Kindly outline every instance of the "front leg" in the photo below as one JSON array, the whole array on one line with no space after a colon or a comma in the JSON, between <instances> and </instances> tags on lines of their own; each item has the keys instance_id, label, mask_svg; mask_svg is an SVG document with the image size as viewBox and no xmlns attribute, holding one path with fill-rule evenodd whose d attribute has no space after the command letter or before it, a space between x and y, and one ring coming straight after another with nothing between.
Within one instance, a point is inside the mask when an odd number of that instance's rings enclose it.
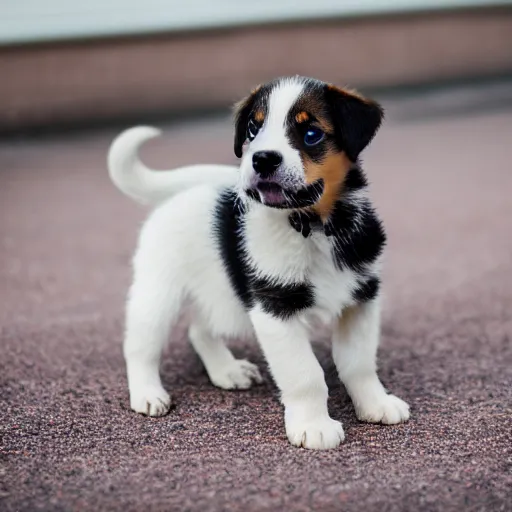
<instances>
[{"instance_id":1,"label":"front leg","mask_svg":"<svg viewBox=\"0 0 512 512\"><path fill-rule=\"evenodd\" d=\"M378 298L369 302L349 308L343 312L334 331L333 338L333 357L341 380L345 386L353 402L357 416L360 420L374 423L395 424L409 420L409 405L392 394L388 394L379 379L377 373L376 356L380 334L380 304Z\"/></svg>"},{"instance_id":2,"label":"front leg","mask_svg":"<svg viewBox=\"0 0 512 512\"><path fill-rule=\"evenodd\" d=\"M307 334L307 328L296 318L283 320L265 312L258 306L250 314L256 334L281 395L281 401L285 408L285 426L288 439L293 445L313 449L326 449L335 448L345 439L341 423L330 418L327 409L328 390L322 369L312 350Z\"/></svg>"}]
</instances>

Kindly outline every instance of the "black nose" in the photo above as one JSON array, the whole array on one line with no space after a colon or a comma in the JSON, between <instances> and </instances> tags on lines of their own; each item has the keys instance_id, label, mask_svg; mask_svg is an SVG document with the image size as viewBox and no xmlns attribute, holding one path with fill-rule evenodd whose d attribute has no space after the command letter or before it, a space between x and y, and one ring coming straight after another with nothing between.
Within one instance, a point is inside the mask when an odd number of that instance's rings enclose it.
<instances>
[{"instance_id":1,"label":"black nose","mask_svg":"<svg viewBox=\"0 0 512 512\"><path fill-rule=\"evenodd\" d=\"M270 176L273 172L275 172L281 163L282 162L282 158L281 154L275 151L259 151L254 154L252 160L254 169L256 173L264 177Z\"/></svg>"}]
</instances>

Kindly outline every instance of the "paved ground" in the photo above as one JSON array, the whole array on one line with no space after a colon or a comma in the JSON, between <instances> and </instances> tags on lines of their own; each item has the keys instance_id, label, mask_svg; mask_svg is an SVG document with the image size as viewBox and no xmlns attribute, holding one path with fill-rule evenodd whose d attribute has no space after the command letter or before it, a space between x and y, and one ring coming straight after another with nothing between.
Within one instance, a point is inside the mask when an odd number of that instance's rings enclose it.
<instances>
[{"instance_id":1,"label":"paved ground","mask_svg":"<svg viewBox=\"0 0 512 512\"><path fill-rule=\"evenodd\" d=\"M326 339L316 340L316 351L329 376L331 415L343 420L348 439L339 450L319 453L292 448L285 439L281 409L267 372L265 384L245 393L214 390L179 326L165 357L163 377L177 404L166 418L150 419L130 413L121 350L123 297L129 282L129 259L144 212L113 189L107 178L104 162L111 131L30 140L11 140L0 144L0 425L1 433L0 508L7 511L60 510L291 510L487 510L510 510L512 502L512 167L510 161L511 110L501 112L404 120L394 113L365 158L374 196L390 235L385 284L387 298L380 355L382 377L387 386L412 404L412 420L406 425L388 427L359 424L345 393L336 380ZM145 158L151 165L170 166L188 162L231 161L231 128L225 119L169 127L165 139L145 147ZM257 346L238 345L235 350L264 365Z\"/></svg>"}]
</instances>

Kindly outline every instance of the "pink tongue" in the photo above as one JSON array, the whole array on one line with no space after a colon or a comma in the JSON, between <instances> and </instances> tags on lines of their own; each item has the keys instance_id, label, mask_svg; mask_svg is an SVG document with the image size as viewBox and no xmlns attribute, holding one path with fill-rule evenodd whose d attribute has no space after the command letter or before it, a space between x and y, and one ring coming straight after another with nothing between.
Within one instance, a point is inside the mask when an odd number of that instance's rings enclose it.
<instances>
[{"instance_id":1,"label":"pink tongue","mask_svg":"<svg viewBox=\"0 0 512 512\"><path fill-rule=\"evenodd\" d=\"M283 195L281 190L266 190L261 192L261 194L263 198L264 203L268 204L272 204L281 203L283 200Z\"/></svg>"}]
</instances>

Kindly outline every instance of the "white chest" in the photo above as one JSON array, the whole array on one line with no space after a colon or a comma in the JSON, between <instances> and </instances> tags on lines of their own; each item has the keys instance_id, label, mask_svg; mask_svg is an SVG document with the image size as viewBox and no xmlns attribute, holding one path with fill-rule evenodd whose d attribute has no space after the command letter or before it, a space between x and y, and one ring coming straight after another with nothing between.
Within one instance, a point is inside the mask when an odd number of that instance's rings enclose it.
<instances>
[{"instance_id":1,"label":"white chest","mask_svg":"<svg viewBox=\"0 0 512 512\"><path fill-rule=\"evenodd\" d=\"M247 255L250 265L260 277L269 278L277 283L292 283L305 282L310 284L314 295L314 306L305 312L306 316L327 325L339 315L343 308L353 304L352 294L357 285L358 275L349 269L341 271L336 267L332 254L332 240L320 232L313 232L307 239L290 227L287 212L260 208L250 212L245 221L246 245Z\"/></svg>"},{"instance_id":2,"label":"white chest","mask_svg":"<svg viewBox=\"0 0 512 512\"><path fill-rule=\"evenodd\" d=\"M314 288L315 300L315 306L312 313L324 319L323 321L337 317L344 308L354 303L352 294L358 283L358 275L353 271L348 269L341 271L336 267L332 255L331 240L319 233L314 233L308 240L312 263L309 269L309 280Z\"/></svg>"}]
</instances>

